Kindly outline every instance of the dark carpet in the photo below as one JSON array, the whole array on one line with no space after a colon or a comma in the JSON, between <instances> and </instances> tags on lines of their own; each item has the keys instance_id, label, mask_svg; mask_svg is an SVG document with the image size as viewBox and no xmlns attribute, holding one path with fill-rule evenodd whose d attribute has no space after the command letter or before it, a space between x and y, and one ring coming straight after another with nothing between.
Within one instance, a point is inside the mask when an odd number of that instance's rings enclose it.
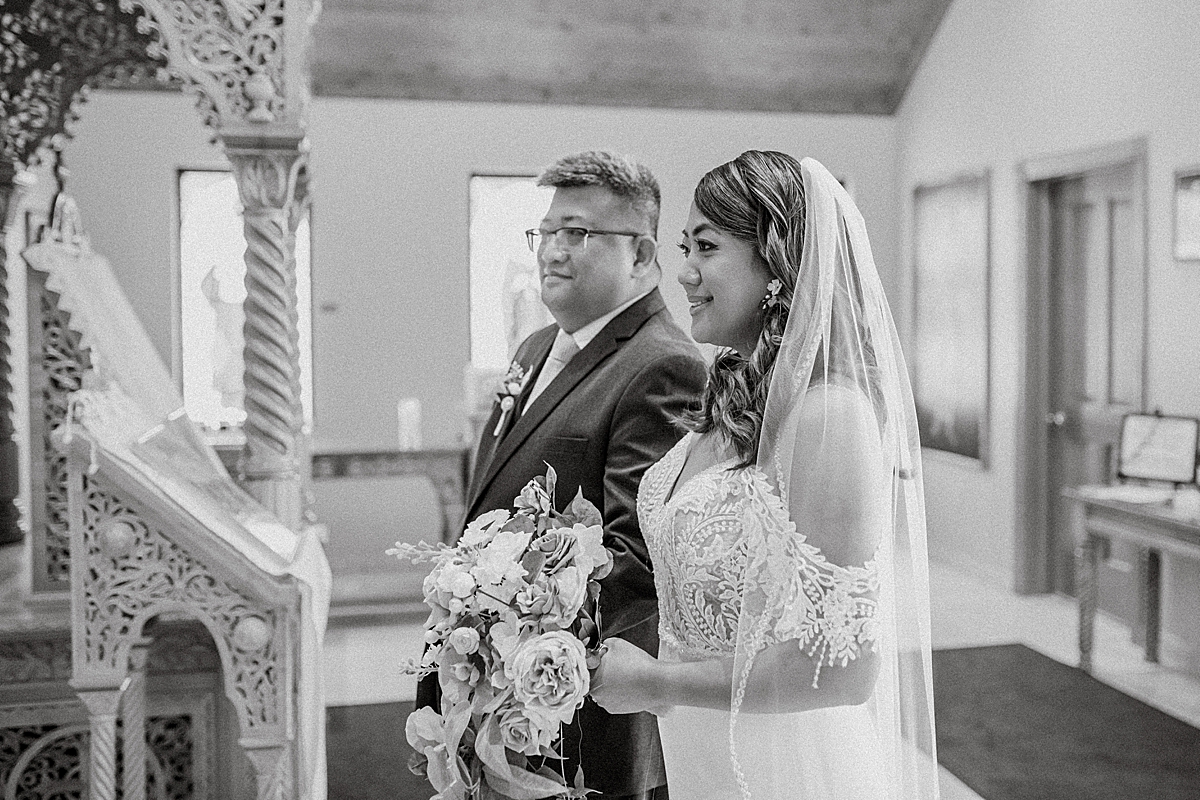
<instances>
[{"instance_id":1,"label":"dark carpet","mask_svg":"<svg viewBox=\"0 0 1200 800\"><path fill-rule=\"evenodd\" d=\"M426 800L435 792L426 780L411 773L406 766L412 750L407 743L405 733L405 720L414 707L412 702L327 707L328 800Z\"/></svg>"},{"instance_id":2,"label":"dark carpet","mask_svg":"<svg viewBox=\"0 0 1200 800\"><path fill-rule=\"evenodd\" d=\"M937 651L933 654L936 720L939 762L987 800L1200 800L1200 730L1105 685L1077 669L1065 666L1019 644ZM427 800L434 792L427 782L407 771L409 753L403 725L414 704L407 702L327 708L327 745L330 800Z\"/></svg>"},{"instance_id":3,"label":"dark carpet","mask_svg":"<svg viewBox=\"0 0 1200 800\"><path fill-rule=\"evenodd\" d=\"M1200 730L1103 684L1082 671L1059 663L1019 644L935 651L933 657L938 761L986 800L1197 800L1200 796Z\"/></svg>"}]
</instances>

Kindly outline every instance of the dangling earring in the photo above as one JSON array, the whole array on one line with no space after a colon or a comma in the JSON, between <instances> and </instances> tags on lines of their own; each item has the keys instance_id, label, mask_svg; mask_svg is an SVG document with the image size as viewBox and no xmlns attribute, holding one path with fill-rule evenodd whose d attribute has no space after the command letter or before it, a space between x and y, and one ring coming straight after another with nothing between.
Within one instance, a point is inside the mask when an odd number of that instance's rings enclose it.
<instances>
[{"instance_id":1,"label":"dangling earring","mask_svg":"<svg viewBox=\"0 0 1200 800\"><path fill-rule=\"evenodd\" d=\"M777 304L779 301L778 295L782 287L781 279L775 278L768 283L766 295L760 305L760 308L765 311Z\"/></svg>"}]
</instances>

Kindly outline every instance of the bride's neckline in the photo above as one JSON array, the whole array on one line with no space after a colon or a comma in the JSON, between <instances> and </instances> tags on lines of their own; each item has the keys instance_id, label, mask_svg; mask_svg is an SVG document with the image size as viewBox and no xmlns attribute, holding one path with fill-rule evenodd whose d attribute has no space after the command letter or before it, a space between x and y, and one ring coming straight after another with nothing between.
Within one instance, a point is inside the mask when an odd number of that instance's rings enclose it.
<instances>
[{"instance_id":1,"label":"bride's neckline","mask_svg":"<svg viewBox=\"0 0 1200 800\"><path fill-rule=\"evenodd\" d=\"M689 460L692 456L697 445L701 441L701 437L693 432L688 432L680 442L680 448L682 452L678 469L674 471L674 476L669 485L663 501L664 506L669 504L681 494L684 488L700 477L719 468L726 468L737 460L736 455L719 459L681 480Z\"/></svg>"}]
</instances>

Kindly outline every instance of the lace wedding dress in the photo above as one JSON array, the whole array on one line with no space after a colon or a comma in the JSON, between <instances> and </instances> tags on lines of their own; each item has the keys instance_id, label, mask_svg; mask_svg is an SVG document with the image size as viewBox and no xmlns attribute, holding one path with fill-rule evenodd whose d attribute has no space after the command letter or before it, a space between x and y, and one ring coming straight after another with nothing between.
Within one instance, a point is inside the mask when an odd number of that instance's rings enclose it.
<instances>
[{"instance_id":1,"label":"lace wedding dress","mask_svg":"<svg viewBox=\"0 0 1200 800\"><path fill-rule=\"evenodd\" d=\"M660 659L671 661L734 658L749 544L773 531L795 536L786 508L759 468L735 469L732 459L714 465L675 486L695 434L688 434L645 474L638 497L639 520L653 563L660 610ZM739 770L771 788L754 793L755 799L807 798L861 800L888 797L887 780L871 708L866 704L792 713L743 714L735 731ZM841 657L855 657L875 637L873 593L879 584L874 562L848 569L827 562L817 548L806 547L801 589L810 602L793 602L774 620L775 639L785 636ZM731 756L730 712L677 706L658 719L672 800L742 798L737 772Z\"/></svg>"},{"instance_id":2,"label":"lace wedding dress","mask_svg":"<svg viewBox=\"0 0 1200 800\"><path fill-rule=\"evenodd\" d=\"M929 587L920 453L915 408L900 343L873 258L863 219L849 194L821 163L805 158L799 164L803 198L788 198L805 215L798 271L782 339L773 363L754 464L743 468L720 462L679 483L695 435L689 434L644 475L638 499L639 521L653 562L660 614L661 660L717 662L729 680L728 711L678 705L658 717L672 800L886 800L936 800L938 795L929 620Z\"/></svg>"}]
</instances>

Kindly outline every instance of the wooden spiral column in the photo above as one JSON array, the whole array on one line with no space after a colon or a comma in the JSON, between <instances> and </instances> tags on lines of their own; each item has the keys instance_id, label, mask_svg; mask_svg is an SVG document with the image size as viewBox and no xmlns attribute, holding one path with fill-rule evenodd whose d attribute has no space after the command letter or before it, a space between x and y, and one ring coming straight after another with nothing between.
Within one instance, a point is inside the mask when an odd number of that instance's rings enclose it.
<instances>
[{"instance_id":1,"label":"wooden spiral column","mask_svg":"<svg viewBox=\"0 0 1200 800\"><path fill-rule=\"evenodd\" d=\"M90 731L89 766L89 800L116 800L116 748L117 744L116 725L122 690L122 686L88 686L72 681L77 693L88 711Z\"/></svg>"},{"instance_id":2,"label":"wooden spiral column","mask_svg":"<svg viewBox=\"0 0 1200 800\"><path fill-rule=\"evenodd\" d=\"M22 534L19 525L19 513L16 502L19 492L19 465L17 444L14 435L11 371L12 353L8 343L10 332L7 260L8 256L7 237L22 197L32 182L32 177L8 161L0 161L0 545L20 541Z\"/></svg>"},{"instance_id":3,"label":"wooden spiral column","mask_svg":"<svg viewBox=\"0 0 1200 800\"><path fill-rule=\"evenodd\" d=\"M130 646L129 679L125 689L122 705L123 787L123 800L145 800L147 783L146 698L146 671L151 639L144 638Z\"/></svg>"},{"instance_id":4,"label":"wooden spiral column","mask_svg":"<svg viewBox=\"0 0 1200 800\"><path fill-rule=\"evenodd\" d=\"M303 134L299 129L261 126L243 132L224 130L221 137L234 168L244 209L246 288L244 339L246 446L239 469L247 489L295 531L301 526L306 448L302 440L303 413L300 390L295 232L306 198L306 154Z\"/></svg>"}]
</instances>

